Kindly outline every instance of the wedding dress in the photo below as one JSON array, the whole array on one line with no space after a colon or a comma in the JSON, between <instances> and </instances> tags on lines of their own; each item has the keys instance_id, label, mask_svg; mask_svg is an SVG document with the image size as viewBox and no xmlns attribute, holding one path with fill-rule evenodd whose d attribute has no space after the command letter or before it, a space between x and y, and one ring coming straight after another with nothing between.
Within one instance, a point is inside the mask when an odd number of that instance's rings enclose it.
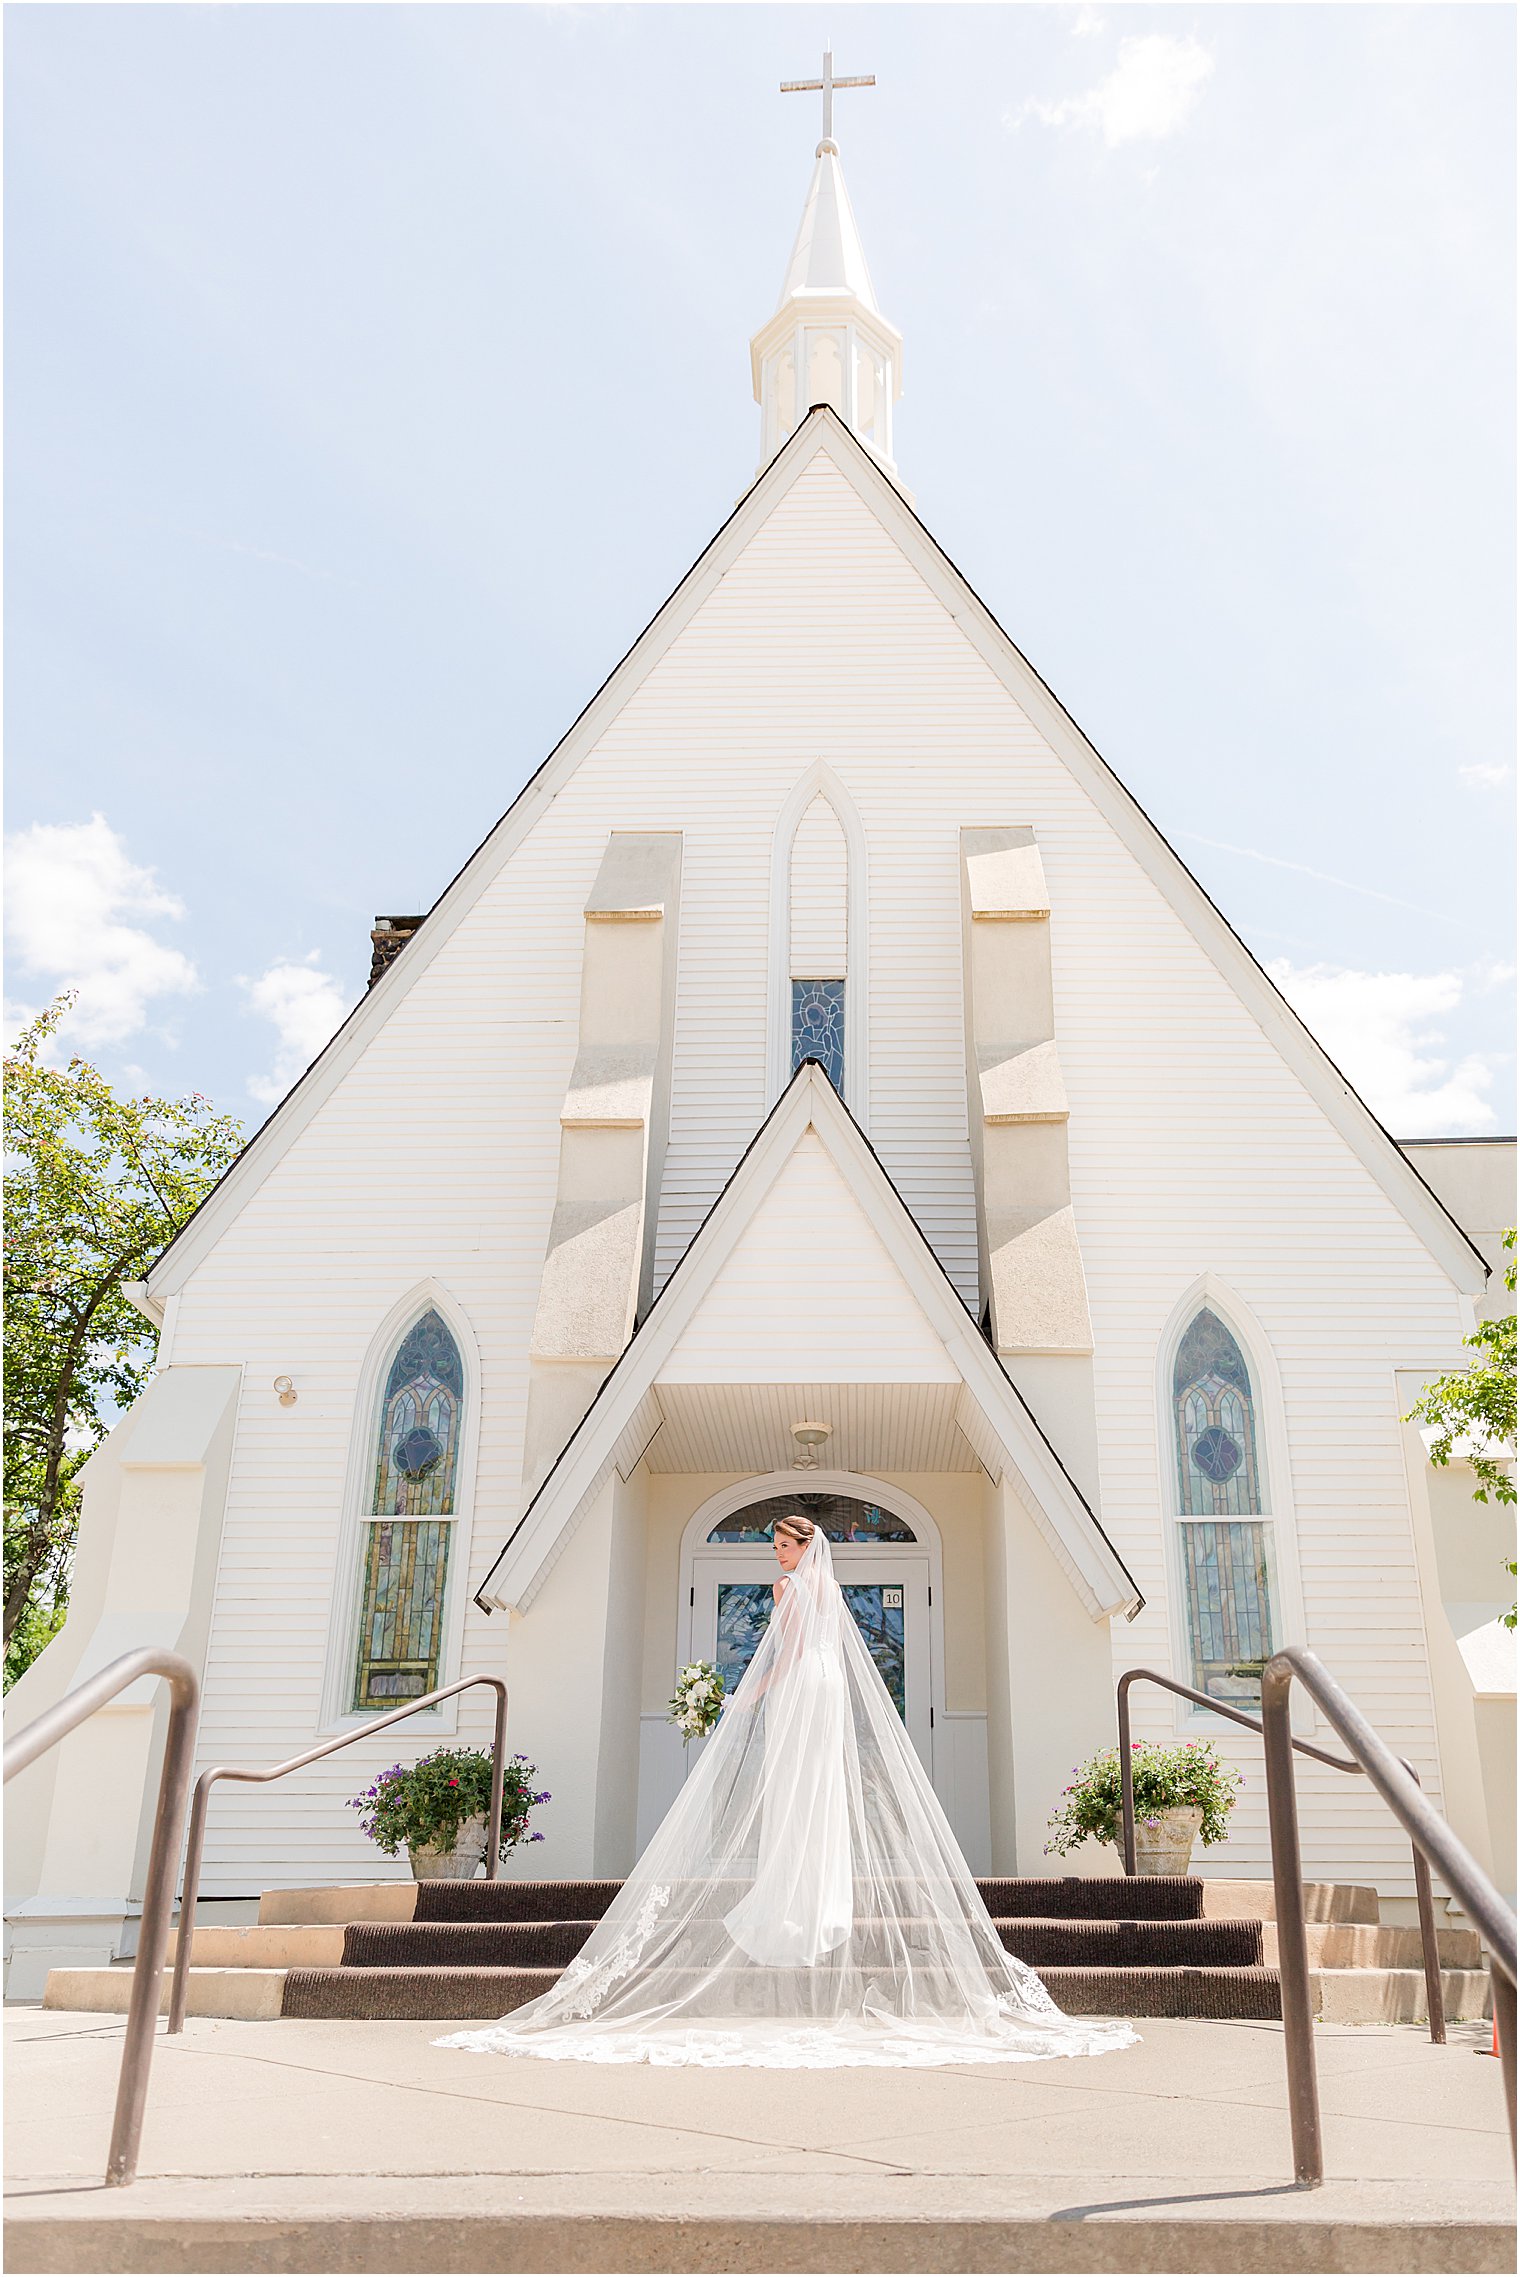
<instances>
[{"instance_id":1,"label":"wedding dress","mask_svg":"<svg viewBox=\"0 0 1520 2277\"><path fill-rule=\"evenodd\" d=\"M724 2067L924 2066L1097 2054L1135 2041L1128 2025L1064 2016L1032 1970L1006 1951L880 1675L840 1593L826 1536L816 1529L783 1589L763 1638L675 1803L585 1947L549 1991L487 2029L450 2035L438 2045L544 2058Z\"/></svg>"}]
</instances>

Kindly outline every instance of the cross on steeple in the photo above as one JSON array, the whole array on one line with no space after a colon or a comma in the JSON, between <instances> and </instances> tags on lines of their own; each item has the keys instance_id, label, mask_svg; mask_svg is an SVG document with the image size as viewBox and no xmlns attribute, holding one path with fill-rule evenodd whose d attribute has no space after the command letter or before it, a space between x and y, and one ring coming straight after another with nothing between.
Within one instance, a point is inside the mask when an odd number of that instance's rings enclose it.
<instances>
[{"instance_id":1,"label":"cross on steeple","mask_svg":"<svg viewBox=\"0 0 1520 2277\"><path fill-rule=\"evenodd\" d=\"M826 50L823 60L823 76L817 80L781 82L779 87L782 92L805 91L821 91L823 98L822 144L833 145L833 94L836 89L863 87L873 87L876 83L874 75L839 77L834 76L832 50Z\"/></svg>"}]
</instances>

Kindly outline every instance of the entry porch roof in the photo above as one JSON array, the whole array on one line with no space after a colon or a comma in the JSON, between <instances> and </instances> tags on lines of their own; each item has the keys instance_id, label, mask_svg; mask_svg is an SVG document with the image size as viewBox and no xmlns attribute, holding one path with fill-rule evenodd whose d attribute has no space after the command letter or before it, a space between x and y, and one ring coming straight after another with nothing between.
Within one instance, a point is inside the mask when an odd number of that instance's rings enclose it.
<instances>
[{"instance_id":1,"label":"entry porch roof","mask_svg":"<svg viewBox=\"0 0 1520 2277\"><path fill-rule=\"evenodd\" d=\"M615 1471L626 1480L647 1456L651 1468L772 1472L796 1455L790 1424L807 1416L831 1423L828 1466L893 1471L981 1468L1014 1487L1092 1618L1136 1612L1143 1598L1098 1518L964 1305L897 1189L821 1067L808 1061L794 1075L590 1407L520 1517L476 1595L482 1607L527 1611L580 1521Z\"/></svg>"}]
</instances>

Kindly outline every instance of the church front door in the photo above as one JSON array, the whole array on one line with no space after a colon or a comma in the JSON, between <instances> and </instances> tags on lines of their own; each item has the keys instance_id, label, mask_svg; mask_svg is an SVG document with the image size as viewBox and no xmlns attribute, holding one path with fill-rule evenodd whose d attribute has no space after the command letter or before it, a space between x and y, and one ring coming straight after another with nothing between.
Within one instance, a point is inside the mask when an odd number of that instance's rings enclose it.
<instances>
[{"instance_id":1,"label":"church front door","mask_svg":"<svg viewBox=\"0 0 1520 2277\"><path fill-rule=\"evenodd\" d=\"M929 1564L923 1552L885 1545L867 1548L836 1544L833 1551L836 1573L847 1604L926 1768L932 1769L929 1669ZM772 1615L775 1556L729 1549L699 1554L694 1561L691 1592L692 1656L712 1661L722 1672L728 1692L736 1687Z\"/></svg>"}]
</instances>

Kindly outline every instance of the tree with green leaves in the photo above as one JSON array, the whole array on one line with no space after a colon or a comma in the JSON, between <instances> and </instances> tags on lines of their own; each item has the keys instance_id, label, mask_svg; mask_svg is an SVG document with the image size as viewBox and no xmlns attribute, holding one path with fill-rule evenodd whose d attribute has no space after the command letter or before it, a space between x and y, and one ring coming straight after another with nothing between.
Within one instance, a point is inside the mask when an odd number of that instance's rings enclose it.
<instances>
[{"instance_id":1,"label":"tree with green leaves","mask_svg":"<svg viewBox=\"0 0 1520 2277\"><path fill-rule=\"evenodd\" d=\"M1458 1451L1477 1479L1473 1499L1514 1505L1517 1498L1514 1469L1517 1415L1517 1320L1514 1312L1482 1323L1463 1342L1477 1355L1466 1368L1441 1377L1428 1387L1406 1420L1437 1429L1428 1446L1429 1459L1444 1468ZM1514 1294L1518 1282L1514 1261L1505 1268L1505 1288ZM1519 1617L1515 1607L1502 1617L1505 1626L1514 1631ZM1515 1252L1517 1236L1514 1228L1504 1234L1505 1249ZM1516 1560L1505 1561L1512 1578L1516 1573Z\"/></svg>"},{"instance_id":2,"label":"tree with green leaves","mask_svg":"<svg viewBox=\"0 0 1520 2277\"><path fill-rule=\"evenodd\" d=\"M7 1688L62 1626L79 1502L78 1472L117 1418L142 1389L154 1366L154 1331L125 1292L143 1275L241 1149L241 1126L198 1093L181 1099L122 1095L83 1057L51 1066L44 1055L74 998L66 992L31 1022L4 1063L5 1147L4 1638Z\"/></svg>"}]
</instances>

